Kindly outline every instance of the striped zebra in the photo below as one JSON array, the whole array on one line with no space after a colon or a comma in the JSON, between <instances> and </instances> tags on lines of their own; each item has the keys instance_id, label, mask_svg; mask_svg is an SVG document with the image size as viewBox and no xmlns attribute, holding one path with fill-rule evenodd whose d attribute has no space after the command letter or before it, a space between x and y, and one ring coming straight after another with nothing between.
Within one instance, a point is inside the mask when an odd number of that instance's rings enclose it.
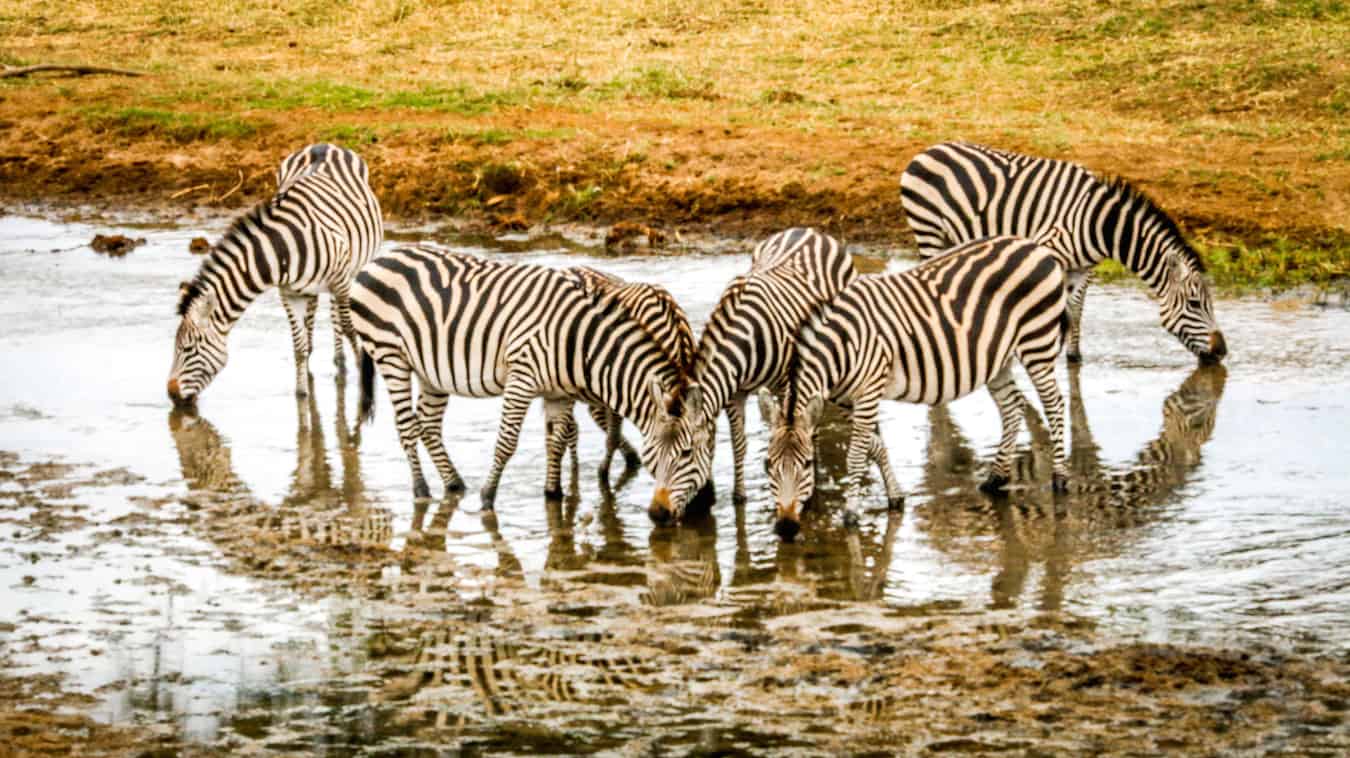
<instances>
[{"instance_id":1,"label":"striped zebra","mask_svg":"<svg viewBox=\"0 0 1350 758\"><path fill-rule=\"evenodd\" d=\"M206 257L194 279L181 285L177 311L181 318L176 337L174 357L167 388L173 403L189 408L227 362L227 334L249 305L270 288L278 287L290 326L296 363L296 395L303 397L308 393L309 367L318 295L326 290L332 298L336 338L335 362L342 368L341 333L352 336L348 303L350 284L357 271L373 256L383 238L380 204L369 187L367 164L355 153L330 144L315 144L288 156L278 168L278 191L270 200L260 203L236 219Z\"/></svg>"},{"instance_id":2,"label":"striped zebra","mask_svg":"<svg viewBox=\"0 0 1350 758\"><path fill-rule=\"evenodd\" d=\"M982 489L993 493L1006 486L1022 412L1022 397L1012 380L1011 365L1015 357L1031 377L1049 420L1055 452L1054 489L1061 492L1067 486L1063 401L1054 377L1054 364L1067 329L1065 274L1055 252L1033 241L1004 236L973 241L903 273L861 277L823 305L798 333L790 381L779 412L775 414L766 467L777 508L776 532L788 542L800 531L800 510L814 495L814 434L826 399L852 410L844 525L854 527L867 462L877 462L892 509L903 503L877 429L878 404L883 399L932 404L954 400L987 384L999 408L1003 430L998 454Z\"/></svg>"},{"instance_id":3,"label":"striped zebra","mask_svg":"<svg viewBox=\"0 0 1350 758\"><path fill-rule=\"evenodd\" d=\"M753 252L749 273L735 278L724 291L702 332L690 372L678 388L666 398L665 422L657 433L672 455L656 461L656 488L648 512L656 524L668 524L682 517L694 494L711 481L717 415L725 409L731 431L734 471L733 502L745 502L744 469L745 450L744 409L747 395L764 386L777 394L785 388L792 341L800 325L821 304L858 277L851 259L837 240L812 228L791 228L762 241Z\"/></svg>"},{"instance_id":4,"label":"striped zebra","mask_svg":"<svg viewBox=\"0 0 1350 758\"><path fill-rule=\"evenodd\" d=\"M384 379L395 411L399 437L409 461L416 498L430 497L418 454L418 442L425 444L448 492L460 491L464 485L442 442L442 419L450 396L504 397L493 465L481 491L483 507L492 509L502 470L515 451L522 422L532 400L544 397L550 458L560 457L567 424L575 400L610 409L635 422L644 435L643 460L649 464L662 445L649 434L663 410L657 402L677 384L678 370L664 347L637 322L615 296L583 285L582 279L566 271L457 254L427 244L400 247L373 260L357 277L352 289L352 314L361 345L361 421L368 420L373 410L373 386L376 367ZM545 486L548 497L562 497L560 483L552 476ZM414 407L412 392L414 374L421 392Z\"/></svg>"},{"instance_id":5,"label":"striped zebra","mask_svg":"<svg viewBox=\"0 0 1350 758\"><path fill-rule=\"evenodd\" d=\"M670 293L659 285L637 282L628 282L614 275L583 266L569 269L570 273L578 278L582 287L589 291L614 297L665 349L682 375L691 367L695 346L694 337L686 314ZM608 473L614 453L619 450L624 457L627 469L636 469L642 461L638 452L622 435L622 416L615 411L596 404L588 404L588 412L597 425L606 432L606 449L599 470L602 481L608 481ZM571 451L575 468L577 429L573 421L564 432L564 446ZM571 421L570 415L564 422Z\"/></svg>"},{"instance_id":6,"label":"striped zebra","mask_svg":"<svg viewBox=\"0 0 1350 758\"><path fill-rule=\"evenodd\" d=\"M989 235L1009 234L1034 239L1056 224L1068 232L1063 252L1069 273L1071 333L1067 348L1068 361L1080 361L1081 313L1094 266L1110 257L1143 279L1159 300L1162 325L1205 363L1219 362L1228 352L1214 314L1213 300L1202 260L1185 239L1173 220L1139 190L1120 178L1099 178L1078 164L1001 151L974 144L951 142L935 145L914 158L900 178L902 203L923 257L932 257L951 246Z\"/></svg>"}]
</instances>

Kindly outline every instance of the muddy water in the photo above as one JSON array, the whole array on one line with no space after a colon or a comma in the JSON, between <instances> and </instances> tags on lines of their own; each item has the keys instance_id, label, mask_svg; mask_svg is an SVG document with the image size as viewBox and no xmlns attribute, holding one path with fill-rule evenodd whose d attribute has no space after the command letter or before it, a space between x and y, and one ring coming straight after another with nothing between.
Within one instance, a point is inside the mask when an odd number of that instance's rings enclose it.
<instances>
[{"instance_id":1,"label":"muddy water","mask_svg":"<svg viewBox=\"0 0 1350 758\"><path fill-rule=\"evenodd\" d=\"M336 382L325 306L310 401L296 402L286 320L274 294L255 304L231 335L229 365L204 395L198 417L171 413L163 389L171 355L176 284L196 271L188 240L223 227L129 229L0 217L0 353L5 357L0 402L0 654L11 676L62 673L70 689L94 696L82 707L101 721L150 727L188 745L345 753L455 748L501 752L834 751L843 748L1102 750L1102 724L1116 721L1125 744L1145 733L1156 749L1214 746L1244 734L1209 722L1219 702L1239 711L1255 745L1343 744L1345 692L1323 696L1283 657L1344 658L1350 603L1350 477L1344 460L1350 436L1350 311L1247 300L1218 304L1232 354L1228 367L1199 368L1158 325L1154 306L1139 289L1103 286L1091 292L1082 369L1060 369L1072 407L1073 492L1057 502L1049 496L1046 434L1033 415L1012 496L992 501L975 488L998 440L998 414L980 393L943 409L886 406L883 427L908 508L888 514L878 486L860 535L849 539L837 523L843 430L826 433L825 508L808 518L799 545L778 544L759 458L767 436L752 402L748 506L720 503L707 520L675 530L653 530L644 514L651 479L641 472L602 488L595 474L603 437L583 415L579 476L564 503L543 500L542 417L536 408L501 484L496 515L479 513L476 494L416 508L382 387L376 423L351 436L355 389ZM746 266L744 255L607 258L571 241L513 239L452 244L476 252L555 266L585 264L667 286L700 325L726 281ZM446 441L473 494L489 466L499 402L452 399ZM1031 691L1129 686L1141 669L1188 696L1163 708L1151 688L1116 692L1099 711L1054 712ZM105 258L80 245L111 230L148 240L124 259ZM723 428L716 480L728 492L731 462ZM1180 655L1177 643L1239 651ZM1313 706L1287 706L1292 691L1314 698Z\"/></svg>"}]
</instances>

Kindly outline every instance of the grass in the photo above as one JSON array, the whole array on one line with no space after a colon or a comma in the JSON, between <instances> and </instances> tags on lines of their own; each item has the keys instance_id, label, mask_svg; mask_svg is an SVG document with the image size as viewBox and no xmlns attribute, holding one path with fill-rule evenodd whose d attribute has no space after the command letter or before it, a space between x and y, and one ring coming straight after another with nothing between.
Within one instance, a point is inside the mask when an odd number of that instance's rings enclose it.
<instances>
[{"instance_id":1,"label":"grass","mask_svg":"<svg viewBox=\"0 0 1350 758\"><path fill-rule=\"evenodd\" d=\"M9 122L15 102L26 102L47 135L77 126L125 140L253 141L274 130L290 139L327 139L365 149L396 140L400 150L475 150L473 161L571 166L592 154L641 152L648 160L626 163L624 171L657 174L675 187L764 185L768 192L790 184L859 195L857 216L868 212L867 196L885 196L916 146L957 137L1070 159L1138 180L1178 215L1213 229L1272 229L1277 238L1244 233L1221 243L1246 245L1232 276L1279 281L1315 267L1317 255L1341 272L1340 253L1297 230L1346 230L1350 214L1350 3L1346 0L1035 0L881 3L870 0L608 0L422 3L405 0L182 0L111 0L96 4L35 0L0 9L0 63L91 62L89 53L154 73L145 79L0 80ZM552 213L588 215L623 196L602 160L598 175L559 179Z\"/></svg>"}]
</instances>

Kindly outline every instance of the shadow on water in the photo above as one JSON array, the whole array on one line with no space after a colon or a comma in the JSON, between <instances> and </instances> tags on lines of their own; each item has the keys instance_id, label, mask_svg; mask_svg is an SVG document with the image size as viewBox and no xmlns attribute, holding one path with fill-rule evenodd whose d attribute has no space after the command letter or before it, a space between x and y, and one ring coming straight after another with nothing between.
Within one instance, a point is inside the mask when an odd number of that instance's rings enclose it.
<instances>
[{"instance_id":1,"label":"shadow on water","mask_svg":"<svg viewBox=\"0 0 1350 758\"><path fill-rule=\"evenodd\" d=\"M1084 409L1078 367L1071 367L1069 375L1071 489L1069 495L1055 498L1042 486L1052 468L1048 433L1038 415L1030 410L1026 413L1034 445L1017 458L1014 486L1007 497L987 497L973 486L978 457L943 405L929 410L930 436L920 489L928 498L917 519L931 544L957 561L983 568L993 556L997 567L991 587L991 607L1004 608L1018 606L1033 566L1045 566L1034 605L1038 610L1059 610L1074 567L1084 562L1120 556L1135 542L1177 511L1178 494L1201 461L1200 450L1212 435L1226 379L1226 369L1221 366L1203 366L1194 370L1163 402L1159 435L1145 444L1127 465L1112 466L1103 462ZM996 537L993 555L985 538Z\"/></svg>"}]
</instances>

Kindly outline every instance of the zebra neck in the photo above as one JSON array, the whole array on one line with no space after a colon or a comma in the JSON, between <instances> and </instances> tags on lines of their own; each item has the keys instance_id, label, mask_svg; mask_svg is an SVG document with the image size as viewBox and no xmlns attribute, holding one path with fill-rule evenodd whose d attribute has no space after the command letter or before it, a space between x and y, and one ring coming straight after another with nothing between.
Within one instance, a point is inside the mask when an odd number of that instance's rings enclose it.
<instances>
[{"instance_id":1,"label":"zebra neck","mask_svg":"<svg viewBox=\"0 0 1350 758\"><path fill-rule=\"evenodd\" d=\"M196 284L203 292L214 296L215 304L210 319L223 332L227 332L253 302L270 287L276 286L276 280L267 272L278 270L274 259L270 268L260 272L257 263L259 255L264 255L266 251L254 251L245 246L227 244L228 240L222 240L204 263L198 275Z\"/></svg>"},{"instance_id":2,"label":"zebra neck","mask_svg":"<svg viewBox=\"0 0 1350 758\"><path fill-rule=\"evenodd\" d=\"M1172 220L1149 201L1128 186L1099 184L1090 191L1086 202L1077 215L1077 247L1087 255L1080 263L1087 268L1107 258L1113 259L1142 279L1158 298L1163 298L1171 284L1170 263L1187 248Z\"/></svg>"},{"instance_id":3,"label":"zebra neck","mask_svg":"<svg viewBox=\"0 0 1350 758\"><path fill-rule=\"evenodd\" d=\"M789 370L790 379L784 404L787 414L786 419L789 424L795 423L813 398L820 397L826 400L830 399L832 383L825 369L826 361L814 360L808 355L801 354L800 349L794 359L794 364Z\"/></svg>"},{"instance_id":4,"label":"zebra neck","mask_svg":"<svg viewBox=\"0 0 1350 758\"><path fill-rule=\"evenodd\" d=\"M721 345L714 349L708 357L700 356L695 362L690 382L697 383L703 390L703 406L714 416L721 411L741 388L742 382L747 370L741 363L741 355L731 350L729 346Z\"/></svg>"}]
</instances>

